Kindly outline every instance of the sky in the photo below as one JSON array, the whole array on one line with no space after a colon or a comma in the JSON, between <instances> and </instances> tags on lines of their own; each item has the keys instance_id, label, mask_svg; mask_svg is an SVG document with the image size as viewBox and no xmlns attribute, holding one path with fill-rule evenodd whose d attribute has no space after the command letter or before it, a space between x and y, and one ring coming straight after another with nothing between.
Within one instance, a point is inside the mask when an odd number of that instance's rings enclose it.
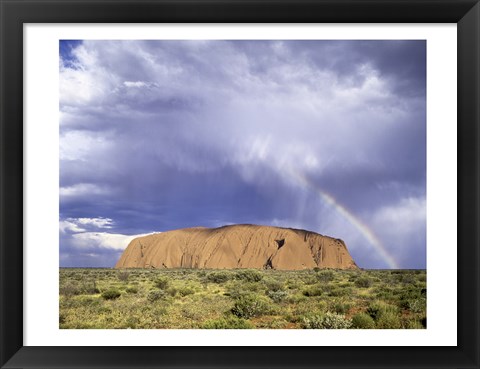
<instances>
[{"instance_id":1,"label":"sky","mask_svg":"<svg viewBox=\"0 0 480 369\"><path fill-rule=\"evenodd\" d=\"M256 224L305 229L344 240L357 265L363 268L426 268L426 42L422 40L330 41L326 40L142 41L63 40L59 46L60 100L60 212L59 227L61 267L112 267L130 241L138 235L196 226L215 227L231 224Z\"/></svg>"}]
</instances>

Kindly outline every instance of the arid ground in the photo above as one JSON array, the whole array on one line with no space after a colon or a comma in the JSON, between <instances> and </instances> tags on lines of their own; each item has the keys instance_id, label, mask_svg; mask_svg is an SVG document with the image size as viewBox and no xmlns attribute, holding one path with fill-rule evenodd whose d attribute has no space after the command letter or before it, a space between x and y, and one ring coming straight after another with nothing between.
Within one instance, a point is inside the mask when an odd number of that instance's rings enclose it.
<instances>
[{"instance_id":1,"label":"arid ground","mask_svg":"<svg viewBox=\"0 0 480 369\"><path fill-rule=\"evenodd\" d=\"M241 269L217 270L189 269L131 269L125 270L101 269L60 268L60 328L67 329L136 329L199 329L305 329L426 329L426 270L333 270L315 269L296 271Z\"/></svg>"}]
</instances>

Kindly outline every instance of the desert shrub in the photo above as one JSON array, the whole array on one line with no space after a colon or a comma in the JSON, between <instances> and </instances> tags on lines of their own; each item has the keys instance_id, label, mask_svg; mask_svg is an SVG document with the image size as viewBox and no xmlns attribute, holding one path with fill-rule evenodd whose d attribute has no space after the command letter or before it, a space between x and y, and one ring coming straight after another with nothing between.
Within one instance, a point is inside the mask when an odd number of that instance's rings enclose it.
<instances>
[{"instance_id":1,"label":"desert shrub","mask_svg":"<svg viewBox=\"0 0 480 369\"><path fill-rule=\"evenodd\" d=\"M397 329L402 328L400 319L397 314L391 311L386 311L379 316L376 322L376 327L382 329Z\"/></svg>"},{"instance_id":2,"label":"desert shrub","mask_svg":"<svg viewBox=\"0 0 480 369\"><path fill-rule=\"evenodd\" d=\"M135 287L128 287L126 290L127 293L134 294L138 293L138 289Z\"/></svg>"},{"instance_id":3,"label":"desert shrub","mask_svg":"<svg viewBox=\"0 0 480 369\"><path fill-rule=\"evenodd\" d=\"M415 313L420 313L426 311L426 299L422 298L417 299L408 301L408 303L407 305L409 310Z\"/></svg>"},{"instance_id":4,"label":"desert shrub","mask_svg":"<svg viewBox=\"0 0 480 369\"><path fill-rule=\"evenodd\" d=\"M214 272L210 273L207 275L207 279L209 282L216 283L222 283L226 282L231 279L231 274L227 272L221 271L217 272Z\"/></svg>"},{"instance_id":5,"label":"desert shrub","mask_svg":"<svg viewBox=\"0 0 480 369\"><path fill-rule=\"evenodd\" d=\"M380 286L376 288L375 288L373 292L377 298L382 299L389 300L394 299L394 291L392 288L385 286Z\"/></svg>"},{"instance_id":6,"label":"desert shrub","mask_svg":"<svg viewBox=\"0 0 480 369\"><path fill-rule=\"evenodd\" d=\"M339 314L343 314L347 313L352 306L350 303L338 302L336 302L332 304L331 308L334 312Z\"/></svg>"},{"instance_id":7,"label":"desert shrub","mask_svg":"<svg viewBox=\"0 0 480 369\"><path fill-rule=\"evenodd\" d=\"M69 282L60 286L59 290L60 294L69 297L78 295L82 295L96 294L100 292L96 286L96 281L84 281L86 282L73 283Z\"/></svg>"},{"instance_id":8,"label":"desert shrub","mask_svg":"<svg viewBox=\"0 0 480 369\"><path fill-rule=\"evenodd\" d=\"M360 288L367 288L371 286L372 285L372 281L370 278L364 277L362 277L355 280L355 285Z\"/></svg>"},{"instance_id":9,"label":"desert shrub","mask_svg":"<svg viewBox=\"0 0 480 369\"><path fill-rule=\"evenodd\" d=\"M169 287L166 291L167 294L173 297L178 293L178 289L177 288L172 286L173 287Z\"/></svg>"},{"instance_id":10,"label":"desert shrub","mask_svg":"<svg viewBox=\"0 0 480 369\"><path fill-rule=\"evenodd\" d=\"M60 286L60 288L59 292L66 297L70 297L72 296L81 294L81 291L79 287L78 289L78 286L71 284L65 284L67 285Z\"/></svg>"},{"instance_id":11,"label":"desert shrub","mask_svg":"<svg viewBox=\"0 0 480 369\"><path fill-rule=\"evenodd\" d=\"M244 295L237 298L232 309L231 310L232 314L240 318L248 319L252 317L263 315L269 311L269 306L267 302L257 295L250 294L248 295Z\"/></svg>"},{"instance_id":12,"label":"desert shrub","mask_svg":"<svg viewBox=\"0 0 480 369\"><path fill-rule=\"evenodd\" d=\"M165 299L167 295L167 293L163 290L153 290L149 292L147 296L148 301L153 302L154 302L161 299Z\"/></svg>"},{"instance_id":13,"label":"desert shrub","mask_svg":"<svg viewBox=\"0 0 480 369\"><path fill-rule=\"evenodd\" d=\"M213 320L210 320L204 323L201 328L206 329L251 329L255 328L252 323L244 319L233 316L228 316L230 317Z\"/></svg>"},{"instance_id":14,"label":"desert shrub","mask_svg":"<svg viewBox=\"0 0 480 369\"><path fill-rule=\"evenodd\" d=\"M285 300L288 296L289 295L287 291L279 290L275 291L267 291L266 295L271 298L274 302L279 303Z\"/></svg>"},{"instance_id":15,"label":"desert shrub","mask_svg":"<svg viewBox=\"0 0 480 369\"><path fill-rule=\"evenodd\" d=\"M264 279L263 282L268 291L274 292L284 290L284 285L282 282L272 279Z\"/></svg>"},{"instance_id":16,"label":"desert shrub","mask_svg":"<svg viewBox=\"0 0 480 369\"><path fill-rule=\"evenodd\" d=\"M236 273L235 278L238 280L243 280L249 282L258 282L262 280L263 276L259 271L252 269L248 269L244 270L241 270Z\"/></svg>"},{"instance_id":17,"label":"desert shrub","mask_svg":"<svg viewBox=\"0 0 480 369\"><path fill-rule=\"evenodd\" d=\"M106 300L113 300L118 298L121 296L121 292L116 289L109 289L105 291L100 295Z\"/></svg>"},{"instance_id":18,"label":"desert shrub","mask_svg":"<svg viewBox=\"0 0 480 369\"><path fill-rule=\"evenodd\" d=\"M324 327L322 326L323 320L323 316L319 315L312 315L314 316L304 317L302 319L302 328L309 329L321 329Z\"/></svg>"},{"instance_id":19,"label":"desert shrub","mask_svg":"<svg viewBox=\"0 0 480 369\"><path fill-rule=\"evenodd\" d=\"M331 296L338 297L343 296L347 296L352 294L353 293L352 288L348 287L343 287L345 288L339 287L335 287L330 289L329 294Z\"/></svg>"},{"instance_id":20,"label":"desert shrub","mask_svg":"<svg viewBox=\"0 0 480 369\"><path fill-rule=\"evenodd\" d=\"M327 312L324 316L324 318L322 324L323 328L328 329L347 329L351 327L352 323L352 321L341 314L331 313Z\"/></svg>"},{"instance_id":21,"label":"desert shrub","mask_svg":"<svg viewBox=\"0 0 480 369\"><path fill-rule=\"evenodd\" d=\"M335 274L333 271L329 270L324 270L317 273L317 280L324 283L333 281L335 278Z\"/></svg>"},{"instance_id":22,"label":"desert shrub","mask_svg":"<svg viewBox=\"0 0 480 369\"><path fill-rule=\"evenodd\" d=\"M363 313L355 314L352 318L352 327L358 329L374 329L375 327L375 322L371 316L367 314Z\"/></svg>"},{"instance_id":23,"label":"desert shrub","mask_svg":"<svg viewBox=\"0 0 480 369\"><path fill-rule=\"evenodd\" d=\"M117 277L120 281L124 282L127 282L129 278L130 274L128 271L120 271L117 273Z\"/></svg>"},{"instance_id":24,"label":"desert shrub","mask_svg":"<svg viewBox=\"0 0 480 369\"><path fill-rule=\"evenodd\" d=\"M156 287L160 289L160 290L164 290L168 288L170 284L170 280L166 277L160 277L156 279L154 283Z\"/></svg>"},{"instance_id":25,"label":"desert shrub","mask_svg":"<svg viewBox=\"0 0 480 369\"><path fill-rule=\"evenodd\" d=\"M415 319L409 319L406 323L406 328L411 329L424 329L424 327L421 322Z\"/></svg>"},{"instance_id":26,"label":"desert shrub","mask_svg":"<svg viewBox=\"0 0 480 369\"><path fill-rule=\"evenodd\" d=\"M369 306L366 311L368 315L370 315L376 322L383 315L389 313L394 314L392 315L397 315L399 309L395 306L389 305L380 301L373 301Z\"/></svg>"},{"instance_id":27,"label":"desert shrub","mask_svg":"<svg viewBox=\"0 0 480 369\"><path fill-rule=\"evenodd\" d=\"M417 276L417 281L422 282L426 282L426 276L425 274L421 274Z\"/></svg>"},{"instance_id":28,"label":"desert shrub","mask_svg":"<svg viewBox=\"0 0 480 369\"><path fill-rule=\"evenodd\" d=\"M179 288L178 289L177 291L179 295L184 296L190 295L195 293L195 291L192 287L188 286L183 286Z\"/></svg>"},{"instance_id":29,"label":"desert shrub","mask_svg":"<svg viewBox=\"0 0 480 369\"><path fill-rule=\"evenodd\" d=\"M259 283L239 281L232 281L231 283L227 284L226 289L225 295L235 299L245 295L255 294L263 291L263 285Z\"/></svg>"},{"instance_id":30,"label":"desert shrub","mask_svg":"<svg viewBox=\"0 0 480 369\"><path fill-rule=\"evenodd\" d=\"M324 288L320 285L315 285L307 288L302 291L303 295L309 297L316 296L320 296L323 294L324 290Z\"/></svg>"},{"instance_id":31,"label":"desert shrub","mask_svg":"<svg viewBox=\"0 0 480 369\"><path fill-rule=\"evenodd\" d=\"M344 315L333 313L328 312L323 315L316 315L307 317L303 317L302 327L308 329L349 329L352 325L352 321L344 316Z\"/></svg>"}]
</instances>

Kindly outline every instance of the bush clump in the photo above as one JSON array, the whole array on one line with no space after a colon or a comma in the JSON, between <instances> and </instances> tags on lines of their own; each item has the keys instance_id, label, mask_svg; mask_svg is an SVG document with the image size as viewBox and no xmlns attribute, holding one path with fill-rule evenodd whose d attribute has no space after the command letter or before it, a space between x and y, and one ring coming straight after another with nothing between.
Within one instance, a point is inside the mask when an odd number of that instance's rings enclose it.
<instances>
[{"instance_id":1,"label":"bush clump","mask_svg":"<svg viewBox=\"0 0 480 369\"><path fill-rule=\"evenodd\" d=\"M259 271L252 269L245 269L247 270L242 270L237 272L235 278L239 280L243 280L249 282L258 282L262 280L263 276Z\"/></svg>"},{"instance_id":2,"label":"bush clump","mask_svg":"<svg viewBox=\"0 0 480 369\"><path fill-rule=\"evenodd\" d=\"M153 302L154 302L161 299L165 299L167 295L167 293L163 290L153 290L149 292L147 296L148 301Z\"/></svg>"},{"instance_id":3,"label":"bush clump","mask_svg":"<svg viewBox=\"0 0 480 369\"><path fill-rule=\"evenodd\" d=\"M352 325L352 321L341 314L331 313L327 312L324 317L322 324L324 329L347 329L351 327Z\"/></svg>"},{"instance_id":4,"label":"bush clump","mask_svg":"<svg viewBox=\"0 0 480 369\"><path fill-rule=\"evenodd\" d=\"M381 314L376 323L377 328L384 329L398 329L402 328L402 327L400 319L397 314L396 314L391 311L388 311L382 314Z\"/></svg>"},{"instance_id":5,"label":"bush clump","mask_svg":"<svg viewBox=\"0 0 480 369\"><path fill-rule=\"evenodd\" d=\"M117 277L120 281L124 282L127 282L129 278L130 274L128 271L120 271L117 273Z\"/></svg>"},{"instance_id":6,"label":"bush clump","mask_svg":"<svg viewBox=\"0 0 480 369\"><path fill-rule=\"evenodd\" d=\"M216 283L218 284L227 282L231 277L230 273L222 271L217 272L210 273L207 275L207 279L209 282Z\"/></svg>"},{"instance_id":7,"label":"bush clump","mask_svg":"<svg viewBox=\"0 0 480 369\"><path fill-rule=\"evenodd\" d=\"M383 315L389 313L394 314L392 315L397 315L399 309L395 306L389 305L385 303L378 301L374 301L374 302L370 304L366 311L368 315L370 315L376 322Z\"/></svg>"},{"instance_id":8,"label":"bush clump","mask_svg":"<svg viewBox=\"0 0 480 369\"><path fill-rule=\"evenodd\" d=\"M371 316L367 314L363 313L355 314L352 318L352 327L358 329L374 329L375 327L375 322Z\"/></svg>"},{"instance_id":9,"label":"bush clump","mask_svg":"<svg viewBox=\"0 0 480 369\"><path fill-rule=\"evenodd\" d=\"M318 285L314 285L309 287L302 292L304 296L311 297L316 296L320 296L323 294L324 290L324 289L322 286Z\"/></svg>"},{"instance_id":10,"label":"bush clump","mask_svg":"<svg viewBox=\"0 0 480 369\"><path fill-rule=\"evenodd\" d=\"M100 295L106 300L113 300L118 298L121 296L121 292L116 289L110 289L105 291Z\"/></svg>"},{"instance_id":11,"label":"bush clump","mask_svg":"<svg viewBox=\"0 0 480 369\"><path fill-rule=\"evenodd\" d=\"M361 277L355 280L355 285L360 288L367 288L371 286L372 284L372 280L366 277Z\"/></svg>"},{"instance_id":12,"label":"bush clump","mask_svg":"<svg viewBox=\"0 0 480 369\"><path fill-rule=\"evenodd\" d=\"M324 270L317 273L317 277L318 281L326 283L329 282L333 281L335 278L335 274L333 271L329 270Z\"/></svg>"},{"instance_id":13,"label":"bush clump","mask_svg":"<svg viewBox=\"0 0 480 369\"><path fill-rule=\"evenodd\" d=\"M283 302L289 295L287 291L279 290L277 291L267 291L266 295L272 299L275 303Z\"/></svg>"},{"instance_id":14,"label":"bush clump","mask_svg":"<svg viewBox=\"0 0 480 369\"><path fill-rule=\"evenodd\" d=\"M170 283L170 281L168 278L164 277L160 277L155 280L155 286L161 290L165 290L169 287Z\"/></svg>"},{"instance_id":15,"label":"bush clump","mask_svg":"<svg viewBox=\"0 0 480 369\"><path fill-rule=\"evenodd\" d=\"M231 310L232 314L238 317L247 319L267 313L269 309L268 303L256 295L251 294L249 295L242 295L237 298L235 302L234 306Z\"/></svg>"},{"instance_id":16,"label":"bush clump","mask_svg":"<svg viewBox=\"0 0 480 369\"><path fill-rule=\"evenodd\" d=\"M251 329L255 328L253 324L248 321L244 319L233 316L214 320L210 320L205 322L201 328L206 329Z\"/></svg>"},{"instance_id":17,"label":"bush clump","mask_svg":"<svg viewBox=\"0 0 480 369\"><path fill-rule=\"evenodd\" d=\"M128 287L126 290L127 293L134 294L138 293L138 289L135 287Z\"/></svg>"},{"instance_id":18,"label":"bush clump","mask_svg":"<svg viewBox=\"0 0 480 369\"><path fill-rule=\"evenodd\" d=\"M308 317L304 317L302 322L303 328L310 329L349 329L352 325L352 321L341 314L327 312L325 315L316 315Z\"/></svg>"}]
</instances>

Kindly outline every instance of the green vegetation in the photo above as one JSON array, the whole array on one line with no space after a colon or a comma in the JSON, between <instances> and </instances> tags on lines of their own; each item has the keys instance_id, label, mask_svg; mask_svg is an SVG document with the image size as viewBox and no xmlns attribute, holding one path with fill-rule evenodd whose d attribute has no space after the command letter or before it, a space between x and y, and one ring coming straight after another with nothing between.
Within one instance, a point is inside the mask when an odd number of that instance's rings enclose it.
<instances>
[{"instance_id":1,"label":"green vegetation","mask_svg":"<svg viewBox=\"0 0 480 369\"><path fill-rule=\"evenodd\" d=\"M422 270L324 270L320 269L296 271L258 270L138 269L121 270L107 269L80 269L60 268L60 303L59 326L64 329L167 329L372 329L424 329L426 325L426 272Z\"/></svg>"}]
</instances>

